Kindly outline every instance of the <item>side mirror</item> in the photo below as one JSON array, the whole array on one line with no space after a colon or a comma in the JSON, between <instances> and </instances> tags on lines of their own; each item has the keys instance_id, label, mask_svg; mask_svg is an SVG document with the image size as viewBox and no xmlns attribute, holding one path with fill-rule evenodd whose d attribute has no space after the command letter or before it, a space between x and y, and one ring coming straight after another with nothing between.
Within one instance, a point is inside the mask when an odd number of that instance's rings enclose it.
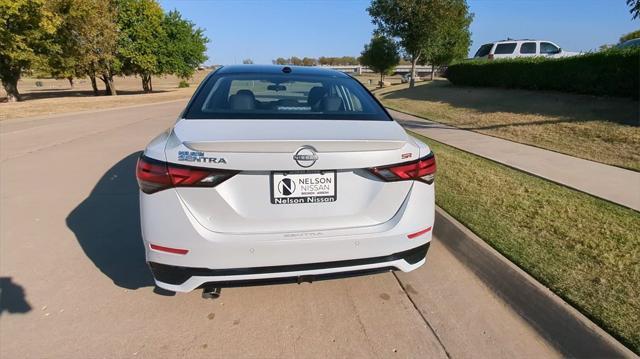
<instances>
[{"instance_id":1,"label":"side mirror","mask_svg":"<svg viewBox=\"0 0 640 359\"><path fill-rule=\"evenodd\" d=\"M562 52L562 48L558 48L558 50L554 53L561 53Z\"/></svg>"}]
</instances>

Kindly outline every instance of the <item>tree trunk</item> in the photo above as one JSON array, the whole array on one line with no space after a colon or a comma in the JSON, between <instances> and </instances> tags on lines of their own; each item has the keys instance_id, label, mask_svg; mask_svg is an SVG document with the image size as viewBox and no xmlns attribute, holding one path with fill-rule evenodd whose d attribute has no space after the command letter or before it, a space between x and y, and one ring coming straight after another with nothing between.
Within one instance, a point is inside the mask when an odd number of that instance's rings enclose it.
<instances>
[{"instance_id":1,"label":"tree trunk","mask_svg":"<svg viewBox=\"0 0 640 359\"><path fill-rule=\"evenodd\" d=\"M106 72L101 76L101 80L104 82L106 90L106 94L113 96L116 96L117 94L114 84L113 79L113 75L107 72Z\"/></svg>"},{"instance_id":2,"label":"tree trunk","mask_svg":"<svg viewBox=\"0 0 640 359\"><path fill-rule=\"evenodd\" d=\"M91 83L93 91L94 96L98 96L99 94L96 78L95 64L92 61L89 66L88 76L89 76Z\"/></svg>"},{"instance_id":3,"label":"tree trunk","mask_svg":"<svg viewBox=\"0 0 640 359\"><path fill-rule=\"evenodd\" d=\"M149 88L150 92L153 92L152 79L151 75L149 75L149 80L148 78L149 84Z\"/></svg>"},{"instance_id":4,"label":"tree trunk","mask_svg":"<svg viewBox=\"0 0 640 359\"><path fill-rule=\"evenodd\" d=\"M101 75L103 76L100 76L101 82L102 80L105 86L105 95L108 95L110 93L110 89L109 84L106 78L105 79L105 75Z\"/></svg>"},{"instance_id":5,"label":"tree trunk","mask_svg":"<svg viewBox=\"0 0 640 359\"><path fill-rule=\"evenodd\" d=\"M98 96L99 94L95 74L90 74L89 76L91 83L91 84L93 91L94 96Z\"/></svg>"},{"instance_id":6,"label":"tree trunk","mask_svg":"<svg viewBox=\"0 0 640 359\"><path fill-rule=\"evenodd\" d=\"M145 93L152 92L151 78L151 74L142 74L141 77L143 90Z\"/></svg>"},{"instance_id":7,"label":"tree trunk","mask_svg":"<svg viewBox=\"0 0 640 359\"><path fill-rule=\"evenodd\" d=\"M433 81L434 79L435 67L432 63L431 68L431 73L430 80Z\"/></svg>"},{"instance_id":8,"label":"tree trunk","mask_svg":"<svg viewBox=\"0 0 640 359\"><path fill-rule=\"evenodd\" d=\"M142 74L141 76L142 88L144 93L148 92L148 85L147 78L145 74Z\"/></svg>"},{"instance_id":9,"label":"tree trunk","mask_svg":"<svg viewBox=\"0 0 640 359\"><path fill-rule=\"evenodd\" d=\"M379 87L382 88L384 87L384 76L382 72L380 74L380 80Z\"/></svg>"},{"instance_id":10,"label":"tree trunk","mask_svg":"<svg viewBox=\"0 0 640 359\"><path fill-rule=\"evenodd\" d=\"M7 94L7 102L16 102L21 100L17 85L18 81L20 77L20 70L16 70L12 71L10 70L6 72L3 71L2 76L2 84Z\"/></svg>"},{"instance_id":11,"label":"tree trunk","mask_svg":"<svg viewBox=\"0 0 640 359\"><path fill-rule=\"evenodd\" d=\"M74 77L71 76L67 77L68 83L69 81L70 86L73 90L74 86L74 83L73 78Z\"/></svg>"},{"instance_id":12,"label":"tree trunk","mask_svg":"<svg viewBox=\"0 0 640 359\"><path fill-rule=\"evenodd\" d=\"M409 84L409 87L412 88L415 86L416 69L415 69L420 56L419 54L415 55L412 55L411 64L411 76Z\"/></svg>"}]
</instances>

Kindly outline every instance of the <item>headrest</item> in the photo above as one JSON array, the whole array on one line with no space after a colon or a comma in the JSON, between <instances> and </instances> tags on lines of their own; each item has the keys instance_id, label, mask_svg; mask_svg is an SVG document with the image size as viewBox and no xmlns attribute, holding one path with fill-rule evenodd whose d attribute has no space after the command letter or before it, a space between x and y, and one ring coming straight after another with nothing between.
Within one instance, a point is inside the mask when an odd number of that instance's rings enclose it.
<instances>
[{"instance_id":1,"label":"headrest","mask_svg":"<svg viewBox=\"0 0 640 359\"><path fill-rule=\"evenodd\" d=\"M242 90L235 95L233 95L229 98L230 108L234 110L251 110L255 109L255 100L253 94L241 93Z\"/></svg>"},{"instance_id":2,"label":"headrest","mask_svg":"<svg viewBox=\"0 0 640 359\"><path fill-rule=\"evenodd\" d=\"M335 96L328 96L330 97L326 97L322 98L320 105L321 110L325 112L331 112L340 111L342 106L342 101L339 97Z\"/></svg>"}]
</instances>

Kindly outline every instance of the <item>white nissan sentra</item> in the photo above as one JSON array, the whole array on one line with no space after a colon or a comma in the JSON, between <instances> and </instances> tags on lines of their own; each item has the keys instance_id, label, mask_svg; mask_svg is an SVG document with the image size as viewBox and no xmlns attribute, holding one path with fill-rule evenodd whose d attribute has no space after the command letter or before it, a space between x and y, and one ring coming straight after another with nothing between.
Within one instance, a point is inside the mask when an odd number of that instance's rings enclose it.
<instances>
[{"instance_id":1,"label":"white nissan sentra","mask_svg":"<svg viewBox=\"0 0 640 359\"><path fill-rule=\"evenodd\" d=\"M203 81L173 127L152 140L138 161L137 176L140 188L141 226L148 264L159 287L178 292L269 282L308 281L394 270L411 271L423 265L432 236L434 220L434 194L435 158L428 146L408 134L358 81L341 72L311 67L240 65L220 67Z\"/></svg>"}]
</instances>

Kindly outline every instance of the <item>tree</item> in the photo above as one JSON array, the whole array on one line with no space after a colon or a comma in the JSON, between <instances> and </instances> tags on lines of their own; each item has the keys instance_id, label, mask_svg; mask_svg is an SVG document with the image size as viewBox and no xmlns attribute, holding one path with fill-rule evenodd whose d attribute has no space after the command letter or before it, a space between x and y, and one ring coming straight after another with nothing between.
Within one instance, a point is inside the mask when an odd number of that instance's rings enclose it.
<instances>
[{"instance_id":1,"label":"tree","mask_svg":"<svg viewBox=\"0 0 640 359\"><path fill-rule=\"evenodd\" d=\"M356 65L359 63L357 59L355 57L351 56L343 56L337 61L339 65Z\"/></svg>"},{"instance_id":2,"label":"tree","mask_svg":"<svg viewBox=\"0 0 640 359\"><path fill-rule=\"evenodd\" d=\"M0 78L9 102L20 101L20 96L17 85L23 71L29 70L43 53L58 51L51 40L59 21L56 16L44 6L44 0L0 0Z\"/></svg>"},{"instance_id":3,"label":"tree","mask_svg":"<svg viewBox=\"0 0 640 359\"><path fill-rule=\"evenodd\" d=\"M626 0L627 6L629 6L631 10L629 10L632 15L632 19L640 18L640 0Z\"/></svg>"},{"instance_id":4,"label":"tree","mask_svg":"<svg viewBox=\"0 0 640 359\"><path fill-rule=\"evenodd\" d=\"M471 44L471 35L469 28L473 18L473 15L469 13L466 1L462 0L452 0L447 6L440 9L443 13L441 17L447 19L442 25L439 41L430 48L424 49L423 61L432 65L431 80L433 80L436 69L440 66L447 65L455 60L465 58Z\"/></svg>"},{"instance_id":5,"label":"tree","mask_svg":"<svg viewBox=\"0 0 640 359\"><path fill-rule=\"evenodd\" d=\"M314 58L304 57L302 60L302 65L305 66L316 66L318 61Z\"/></svg>"},{"instance_id":6,"label":"tree","mask_svg":"<svg viewBox=\"0 0 640 359\"><path fill-rule=\"evenodd\" d=\"M288 59L282 58L283 57L278 57L277 59L272 61L274 65L275 64L280 65L285 65L289 63Z\"/></svg>"},{"instance_id":7,"label":"tree","mask_svg":"<svg viewBox=\"0 0 640 359\"><path fill-rule=\"evenodd\" d=\"M117 50L118 30L116 22L116 16L115 7L110 1L96 0L81 0L75 4L83 9L78 13L83 14L81 24L78 30L79 44L80 50L83 55L80 64L83 73L90 78L92 87L95 95L98 95L98 90L96 78L99 77L105 85L105 92L110 95L117 95L113 77L120 69L122 65L117 57Z\"/></svg>"},{"instance_id":8,"label":"tree","mask_svg":"<svg viewBox=\"0 0 640 359\"><path fill-rule=\"evenodd\" d=\"M82 54L79 51L76 30L77 24L75 0L49 0L46 5L51 12L57 15L59 22L55 32L52 36L52 41L56 46L57 51L48 53L36 64L36 68L41 72L56 78L65 78L69 80L71 87L73 87L73 78L77 76L78 65L77 63Z\"/></svg>"},{"instance_id":9,"label":"tree","mask_svg":"<svg viewBox=\"0 0 640 359\"><path fill-rule=\"evenodd\" d=\"M636 30L636 31L631 32L624 35L620 37L619 42L620 43L622 43L629 40L637 38L640 38L640 30Z\"/></svg>"},{"instance_id":10,"label":"tree","mask_svg":"<svg viewBox=\"0 0 640 359\"><path fill-rule=\"evenodd\" d=\"M387 37L378 35L373 37L370 43L365 45L364 49L361 54L360 61L361 64L368 67L375 72L380 74L380 87L383 87L384 76L390 74L400 60L400 56L395 42Z\"/></svg>"},{"instance_id":11,"label":"tree","mask_svg":"<svg viewBox=\"0 0 640 359\"><path fill-rule=\"evenodd\" d=\"M447 37L446 32L464 23L458 19L451 19L450 15L460 15L458 11L451 11L452 7L459 9L464 8L465 12L461 14L468 18L466 0L373 0L371 6L367 9L378 32L393 38L397 38L412 64L410 86L413 87L415 82L415 68L418 63L423 63L432 58L437 58L436 54L442 53L446 41L457 41L455 37Z\"/></svg>"},{"instance_id":12,"label":"tree","mask_svg":"<svg viewBox=\"0 0 640 359\"><path fill-rule=\"evenodd\" d=\"M164 14L159 4L154 0L117 0L117 21L119 30L118 45L118 56L122 64L122 72L127 75L137 74L141 76L143 89L146 93L152 91L151 75L159 73L158 54L165 38L163 23Z\"/></svg>"},{"instance_id":13,"label":"tree","mask_svg":"<svg viewBox=\"0 0 640 359\"><path fill-rule=\"evenodd\" d=\"M290 60L290 64L298 66L302 66L303 64L302 59L298 58L300 57L293 56L288 60Z\"/></svg>"},{"instance_id":14,"label":"tree","mask_svg":"<svg viewBox=\"0 0 640 359\"><path fill-rule=\"evenodd\" d=\"M245 59L241 62L244 64L254 64L253 60L249 58Z\"/></svg>"},{"instance_id":15,"label":"tree","mask_svg":"<svg viewBox=\"0 0 640 359\"><path fill-rule=\"evenodd\" d=\"M94 0L48 0L47 5L51 11L58 15L60 22L52 39L60 51L47 53L45 57L40 63L41 70L57 78L67 78L73 88L73 77L89 76L95 96L98 94L96 79L96 70L102 67L100 63L106 61L112 61L115 56L115 42L117 35L114 9L108 1Z\"/></svg>"},{"instance_id":16,"label":"tree","mask_svg":"<svg viewBox=\"0 0 640 359\"><path fill-rule=\"evenodd\" d=\"M164 16L163 23L164 33L166 37L163 42L159 56L159 72L163 74L173 74L184 79L191 77L198 66L207 60L206 51L206 45L210 40L204 36L204 30L198 28L191 22L182 18L178 11L171 11Z\"/></svg>"}]
</instances>

